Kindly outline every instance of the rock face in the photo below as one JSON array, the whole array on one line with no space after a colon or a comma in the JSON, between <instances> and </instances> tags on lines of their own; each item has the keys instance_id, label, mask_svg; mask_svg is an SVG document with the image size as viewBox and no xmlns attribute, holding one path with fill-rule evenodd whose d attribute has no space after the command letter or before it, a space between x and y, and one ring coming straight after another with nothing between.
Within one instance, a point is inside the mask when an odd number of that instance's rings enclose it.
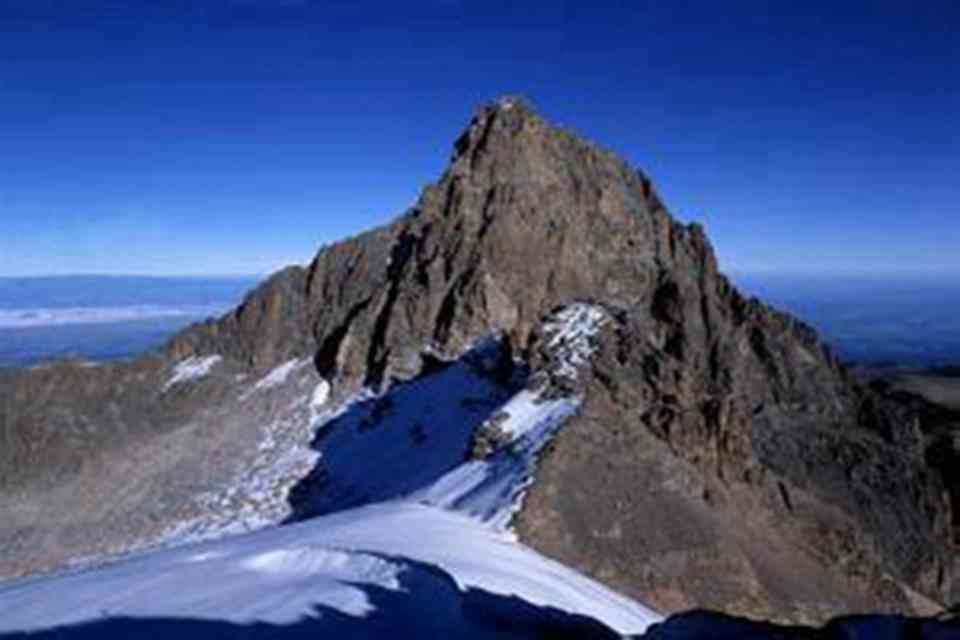
<instances>
[{"instance_id":1,"label":"rock face","mask_svg":"<svg viewBox=\"0 0 960 640\"><path fill-rule=\"evenodd\" d=\"M450 166L438 182L425 189L415 206L391 224L322 249L309 267L279 272L226 317L194 327L172 340L160 363L217 353L235 370L262 372L295 357L312 357L320 375L332 383L334 397L415 377L438 359L453 359L490 334L502 334L512 357L538 366L539 320L559 306L581 301L603 306L614 319L600 334L598 355L576 384L585 401L582 413L560 434L545 459L516 525L524 542L665 612L700 606L791 621L816 622L839 613L865 609L928 614L950 600L958 526L942 471L928 461L929 437L911 410L854 382L804 323L740 295L718 270L715 256L701 226L680 224L666 211L649 179L611 154L546 123L519 100L506 99L480 109L455 147ZM0 470L45 464L45 443L32 440L40 421L25 420L9 382L0 381L0 414L6 438L29 442L30 458L0 452ZM43 374L27 373L11 385L36 389ZM109 398L106 373L98 375L94 397ZM177 412L196 412L196 405L180 403ZM65 382L56 392L75 398ZM138 364L119 366L129 377ZM105 415L99 407L86 420Z\"/></svg>"}]
</instances>

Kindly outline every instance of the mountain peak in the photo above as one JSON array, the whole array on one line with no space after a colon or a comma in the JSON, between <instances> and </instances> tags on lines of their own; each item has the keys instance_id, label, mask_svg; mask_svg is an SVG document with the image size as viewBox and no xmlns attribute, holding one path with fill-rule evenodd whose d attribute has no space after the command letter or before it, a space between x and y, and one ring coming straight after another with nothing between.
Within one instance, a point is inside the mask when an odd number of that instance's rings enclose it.
<instances>
[{"instance_id":1,"label":"mountain peak","mask_svg":"<svg viewBox=\"0 0 960 640\"><path fill-rule=\"evenodd\" d=\"M540 116L532 105L523 97L507 95L478 107L467 127L455 142L451 163L445 178L465 179L481 188L498 184L512 184L517 189L547 189L564 191L566 196L580 196L585 187L610 193L619 192L632 203L628 207L640 213L664 208L654 193L651 181L641 172L610 151ZM609 214L608 208L593 213Z\"/></svg>"},{"instance_id":2,"label":"mountain peak","mask_svg":"<svg viewBox=\"0 0 960 640\"><path fill-rule=\"evenodd\" d=\"M522 132L530 130L533 123L544 123L527 100L518 96L503 96L491 102L483 104L477 107L469 124L454 144L453 166L457 167L457 161L465 157L471 159L488 150L504 150L504 143ZM503 136L497 133L508 134Z\"/></svg>"},{"instance_id":3,"label":"mountain peak","mask_svg":"<svg viewBox=\"0 0 960 640\"><path fill-rule=\"evenodd\" d=\"M538 465L517 522L519 537L544 553L617 585L665 611L709 606L754 615L806 620L851 610L890 609L910 612L920 597L945 603L956 580L952 542L960 527L949 501L956 499L955 465L929 460L918 421L853 380L803 322L746 299L721 275L703 228L677 223L660 202L647 179L620 158L540 118L524 100L508 96L481 107L455 145L452 164L438 181L424 190L412 215L321 249L309 267L278 273L228 315L182 333L158 359L89 370L33 372L16 382L40 391L8 393L7 446L0 451L11 484L66 460L77 461L78 432L90 446L176 431L181 421L209 421L213 415L247 434L266 423L312 430L320 414L364 393L389 394L396 383L422 377L493 340L497 374L510 379L513 365L551 377L548 352L570 340L586 340L590 347L575 378L557 388L582 400ZM237 404L244 378L295 365L310 387L283 387L291 402ZM583 302L605 319L592 333L575 321L570 332L544 331L543 319ZM191 356L223 376L194 394L195 378L174 376ZM306 423L268 420L250 410L297 406ZM30 520L14 522L13 531L32 532L38 524ZM135 493L136 504L167 504L163 496L148 500ZM101 433L87 438L87 424L105 424ZM108 477L99 495L114 495ZM476 406L477 398L464 396L462 407ZM71 414L59 410L72 397ZM219 453L199 458L229 460Z\"/></svg>"},{"instance_id":4,"label":"mountain peak","mask_svg":"<svg viewBox=\"0 0 960 640\"><path fill-rule=\"evenodd\" d=\"M484 338L500 335L508 357L535 366L544 337L537 327L551 311L580 301L599 305L614 318L597 337L600 347L592 371L576 384L585 393L584 416L559 435L556 452L545 461L520 520L520 534L539 549L595 575L605 575L604 558L618 558L624 582L640 585L633 594L649 600L673 587L644 573L619 535L602 544L592 537L595 530L624 531L622 539L647 539L641 525L684 504L686 521L662 522L663 538L642 552L668 560L678 540L693 564L703 541L691 532L704 531L727 545L715 550L717 559L740 547L734 562L764 568L748 587L759 599L798 618L818 616L802 598L779 600L779 594L803 591L790 567L762 555L765 540L794 540L797 527L817 531L823 520L833 522L829 504L815 503L808 515L795 515L793 501L807 486L851 505L837 529L869 540L876 522L910 522L883 529L880 547L861 546L863 561L876 575L893 574L902 586L939 598L949 578L936 585L926 578L951 572L944 541L952 526L935 476L914 461L923 459L908 428L848 376L805 323L745 298L718 272L715 254L701 226L679 224L661 203L648 179L615 155L539 117L525 100L507 96L480 107L455 145L451 165L438 182L425 189L412 216L321 251L308 273L306 298L298 305L318 346L314 362L340 395L416 377L440 360L453 360ZM620 503L638 486L662 486L662 473L681 478L710 499L659 493L638 509L646 518L620 517ZM862 482L833 486L831 478L850 477L849 464L872 469L902 467L899 484L880 501L863 501L874 490ZM870 578L857 587L832 593L841 608L881 608L880 583ZM751 501L767 506L749 544L716 522L741 522L738 510ZM876 447L854 461L837 459L830 452L885 433L904 453ZM842 558L844 534L807 535L796 548L821 548ZM832 585L848 579L836 567L808 557L810 580ZM729 606L711 588L684 601L684 606ZM803 522L780 528L784 509ZM604 546L602 557L581 555L581 548ZM704 571L714 576L729 573L722 562ZM923 494L933 507L924 511L912 496ZM594 513L593 527L583 528L581 513ZM260 332L248 341L261 344L270 332ZM727 594L742 592L733 575ZM610 461L600 471L591 460Z\"/></svg>"}]
</instances>

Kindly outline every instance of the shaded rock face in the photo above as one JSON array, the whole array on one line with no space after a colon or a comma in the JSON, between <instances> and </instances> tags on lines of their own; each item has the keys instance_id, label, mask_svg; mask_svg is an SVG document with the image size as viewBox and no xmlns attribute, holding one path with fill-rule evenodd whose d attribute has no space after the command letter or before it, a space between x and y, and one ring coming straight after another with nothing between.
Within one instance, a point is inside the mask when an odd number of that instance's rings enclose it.
<instances>
[{"instance_id":1,"label":"shaded rock face","mask_svg":"<svg viewBox=\"0 0 960 640\"><path fill-rule=\"evenodd\" d=\"M952 566L950 509L940 475L925 462L923 440L910 420L895 421L896 413L873 415L862 410L866 403L884 407L883 400L852 384L819 346L793 338L790 320L757 306L741 325L731 321L717 347L686 341L681 357L656 348L657 322L629 310L602 337L583 411L558 437L551 455L544 460L518 525L521 536L547 555L559 558L663 611L676 611L702 606L769 619L815 622L849 611L938 611L949 598ZM750 337L761 330L778 355L753 350ZM710 357L725 341L730 349L720 359Z\"/></svg>"},{"instance_id":2,"label":"shaded rock face","mask_svg":"<svg viewBox=\"0 0 960 640\"><path fill-rule=\"evenodd\" d=\"M821 628L778 626L706 611L691 611L668 619L664 622L653 626L640 637L646 640L870 640L882 638L888 640L949 640L960 637L960 621L947 619L913 618L898 616L864 615L843 617L832 620Z\"/></svg>"},{"instance_id":3,"label":"shaded rock face","mask_svg":"<svg viewBox=\"0 0 960 640\"><path fill-rule=\"evenodd\" d=\"M262 285L247 295L241 305L224 317L197 325L172 339L166 350L168 355L174 359L181 359L197 354L217 353L259 370L264 370L308 352L312 345L309 335L304 331L307 315L304 295L306 274L303 268L293 265L273 275Z\"/></svg>"},{"instance_id":4,"label":"shaded rock face","mask_svg":"<svg viewBox=\"0 0 960 640\"><path fill-rule=\"evenodd\" d=\"M324 248L307 268L293 267L274 276L225 317L193 327L175 338L157 359L104 368L90 378L90 446L99 446L129 428L101 428L112 398L141 392L116 382L157 375L140 371L193 356L221 354L228 370L262 372L293 358L310 356L339 399L361 388L415 377L438 360L456 358L486 336L501 334L512 357L539 367L539 321L551 310L580 300L601 304L615 318L600 335L598 355L576 384L585 399L582 413L560 434L546 457L516 525L523 541L665 612L701 606L795 621L818 621L838 613L865 609L928 613L949 599L956 528L943 469L928 456L929 434L912 410L851 380L807 325L740 295L718 271L716 257L701 227L677 223L665 209L648 179L613 155L544 122L519 101L505 100L480 109L455 146L450 166L438 182L426 188L413 208L391 224ZM0 379L0 415L7 440L20 442L15 455L0 451L0 468L16 470L34 464L37 475L68 446L49 446L43 438L42 372ZM141 428L150 432L230 400L213 396L148 406ZM81 393L65 378L53 390L66 404ZM21 403L36 407L36 418L25 419Z\"/></svg>"}]
</instances>

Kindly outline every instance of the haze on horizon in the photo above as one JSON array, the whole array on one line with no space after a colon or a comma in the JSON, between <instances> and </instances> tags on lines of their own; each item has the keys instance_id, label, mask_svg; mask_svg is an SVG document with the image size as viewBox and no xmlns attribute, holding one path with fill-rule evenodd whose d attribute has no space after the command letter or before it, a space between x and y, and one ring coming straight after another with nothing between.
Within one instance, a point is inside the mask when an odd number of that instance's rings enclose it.
<instances>
[{"instance_id":1,"label":"haze on horizon","mask_svg":"<svg viewBox=\"0 0 960 640\"><path fill-rule=\"evenodd\" d=\"M704 223L726 270L742 273L960 273L958 210L960 199L960 85L953 76L960 57L960 6L946 0L931 0L917 7L897 2L806 3L801 7L771 9L767 3L540 3L536 11L485 0L430 0L385 7L381 3L245 0L138 2L97 10L42 0L0 0L0 135L6 152L0 155L0 276L68 274L260 274L312 257L320 245L385 222L405 211L422 186L438 177L475 104L509 93L525 94L544 116L610 148L651 176L674 215Z\"/></svg>"}]
</instances>

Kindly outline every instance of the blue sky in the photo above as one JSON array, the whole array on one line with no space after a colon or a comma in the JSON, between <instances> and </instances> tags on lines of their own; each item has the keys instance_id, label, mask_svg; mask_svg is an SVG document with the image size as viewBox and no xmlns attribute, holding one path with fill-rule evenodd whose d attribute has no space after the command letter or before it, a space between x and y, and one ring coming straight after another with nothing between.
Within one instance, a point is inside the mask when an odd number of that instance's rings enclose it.
<instances>
[{"instance_id":1,"label":"blue sky","mask_svg":"<svg viewBox=\"0 0 960 640\"><path fill-rule=\"evenodd\" d=\"M155 2L0 0L0 276L74 273L255 274L312 257L319 245L386 221L405 210L423 185L439 176L475 104L505 93L526 94L545 116L611 148L650 174L679 218L704 222L726 269L741 272L960 272L960 80L960 7L955 1L893 2L500 2L496 0L426 0L419 2L314 2L306 0L159 0Z\"/></svg>"}]
</instances>

